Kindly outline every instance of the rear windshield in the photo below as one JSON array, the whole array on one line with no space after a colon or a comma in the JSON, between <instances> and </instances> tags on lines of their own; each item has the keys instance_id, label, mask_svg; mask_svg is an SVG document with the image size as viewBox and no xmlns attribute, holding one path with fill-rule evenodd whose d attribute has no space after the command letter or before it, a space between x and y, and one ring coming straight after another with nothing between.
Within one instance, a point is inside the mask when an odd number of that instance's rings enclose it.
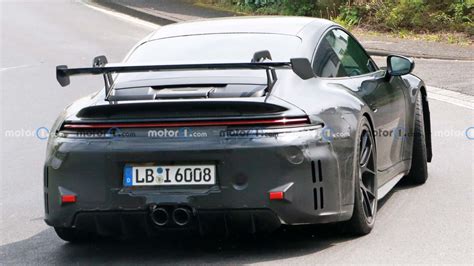
<instances>
[{"instance_id":1,"label":"rear windshield","mask_svg":"<svg viewBox=\"0 0 474 266\"><path fill-rule=\"evenodd\" d=\"M132 64L184 64L207 63L219 63L250 62L255 51L269 50L273 58L273 61L289 61L290 58L297 57L300 51L301 41L297 36L270 34L242 34L219 34L199 35L176 37L156 40L148 42L138 47L130 56L126 61Z\"/></svg>"}]
</instances>

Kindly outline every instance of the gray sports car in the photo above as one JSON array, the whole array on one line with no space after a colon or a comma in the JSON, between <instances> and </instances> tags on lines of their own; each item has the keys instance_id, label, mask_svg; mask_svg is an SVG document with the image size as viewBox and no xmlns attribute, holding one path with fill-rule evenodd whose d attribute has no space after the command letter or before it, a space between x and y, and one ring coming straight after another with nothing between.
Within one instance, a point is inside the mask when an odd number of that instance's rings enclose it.
<instances>
[{"instance_id":1,"label":"gray sports car","mask_svg":"<svg viewBox=\"0 0 474 266\"><path fill-rule=\"evenodd\" d=\"M377 211L377 201L386 195L402 177L418 185L427 180L427 162L431 161L430 115L425 85L422 80L412 74L414 60L400 56L388 56L386 68L380 69L355 38L342 27L328 20L296 17L244 17L181 23L163 27L148 36L134 47L121 64L110 64L104 55L94 58L92 67L72 68L62 65L56 68L57 81L63 86L68 85L72 75L103 75L104 89L75 102L60 115L51 131L44 170L45 221L66 241L86 240L93 236L137 235L141 233L153 236L178 230L208 233L255 233L272 231L281 226L341 222L354 234L367 234L373 229Z\"/></svg>"}]
</instances>

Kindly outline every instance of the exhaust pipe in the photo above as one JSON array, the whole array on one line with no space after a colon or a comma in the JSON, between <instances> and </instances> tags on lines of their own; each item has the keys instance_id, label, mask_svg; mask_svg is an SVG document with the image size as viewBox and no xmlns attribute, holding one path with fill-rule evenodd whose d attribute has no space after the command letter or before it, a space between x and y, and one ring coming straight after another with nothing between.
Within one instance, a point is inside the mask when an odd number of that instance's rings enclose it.
<instances>
[{"instance_id":1,"label":"exhaust pipe","mask_svg":"<svg viewBox=\"0 0 474 266\"><path fill-rule=\"evenodd\" d=\"M155 224L159 226L163 226L167 224L169 220L169 215L166 209L162 208L154 208L151 213L150 215L153 222Z\"/></svg>"},{"instance_id":2,"label":"exhaust pipe","mask_svg":"<svg viewBox=\"0 0 474 266\"><path fill-rule=\"evenodd\" d=\"M172 216L173 220L177 225L182 226L188 225L191 219L191 213L188 209L184 208L177 208L173 211Z\"/></svg>"}]
</instances>

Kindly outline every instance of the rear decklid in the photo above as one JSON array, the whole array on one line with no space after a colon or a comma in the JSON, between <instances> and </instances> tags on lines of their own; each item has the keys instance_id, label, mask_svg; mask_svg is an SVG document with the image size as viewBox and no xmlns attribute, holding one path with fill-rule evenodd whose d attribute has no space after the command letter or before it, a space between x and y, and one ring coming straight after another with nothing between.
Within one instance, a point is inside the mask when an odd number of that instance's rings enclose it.
<instances>
[{"instance_id":1,"label":"rear decklid","mask_svg":"<svg viewBox=\"0 0 474 266\"><path fill-rule=\"evenodd\" d=\"M108 101L147 100L174 99L194 99L217 98L261 97L265 95L268 90L267 80L265 75L256 76L264 73L253 71L240 71L220 71L189 71L165 73L140 73L136 76L134 73L120 74L119 82L116 81L108 97ZM123 79L126 75L126 80Z\"/></svg>"}]
</instances>

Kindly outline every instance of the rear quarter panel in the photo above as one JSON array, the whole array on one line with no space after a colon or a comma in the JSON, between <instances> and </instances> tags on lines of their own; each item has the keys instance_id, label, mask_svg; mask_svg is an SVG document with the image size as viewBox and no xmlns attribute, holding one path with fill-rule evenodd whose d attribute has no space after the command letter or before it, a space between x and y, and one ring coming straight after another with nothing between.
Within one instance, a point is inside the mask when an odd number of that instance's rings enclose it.
<instances>
[{"instance_id":1,"label":"rear quarter panel","mask_svg":"<svg viewBox=\"0 0 474 266\"><path fill-rule=\"evenodd\" d=\"M332 79L328 79L316 78L304 81L293 75L283 80L274 90L273 95L281 98L303 109L308 115L313 123L325 123L323 134L332 135L322 140L332 147L338 162L339 172L333 174L332 178L340 178L340 198L343 206L352 205L354 198L353 182L355 173L354 164L355 160L354 155L358 123L364 113L371 115L371 112L364 103L349 87L354 85L352 84L343 85Z\"/></svg>"}]
</instances>

